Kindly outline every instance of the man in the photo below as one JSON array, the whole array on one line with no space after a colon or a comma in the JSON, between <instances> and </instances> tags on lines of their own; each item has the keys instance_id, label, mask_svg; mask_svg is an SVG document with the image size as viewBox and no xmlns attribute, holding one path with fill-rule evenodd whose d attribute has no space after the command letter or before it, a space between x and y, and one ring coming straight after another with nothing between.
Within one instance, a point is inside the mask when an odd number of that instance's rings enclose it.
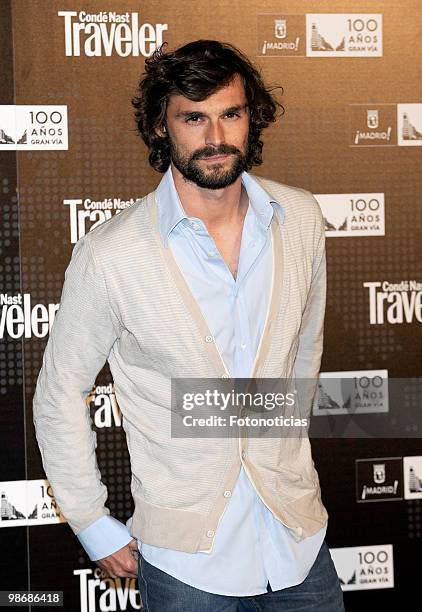
<instances>
[{"instance_id":1,"label":"man","mask_svg":"<svg viewBox=\"0 0 422 612\"><path fill-rule=\"evenodd\" d=\"M308 438L199 438L171 436L170 420L171 382L178 378L317 378L321 360L326 278L323 218L315 198L305 190L251 176L246 170L262 162L261 130L275 120L277 103L248 59L232 45L201 39L166 54L161 47L148 61L134 102L138 130L148 147L151 166L165 174L157 189L77 241L66 273L60 307L45 352L34 399L34 422L46 473L62 511L92 560L110 576L137 577L145 609L152 612L263 610L316 610L334 612L344 610L341 589L325 539L328 515L322 503ZM125 526L110 515L95 456L96 439L84 401L106 359L110 365L130 452L135 511ZM301 396L308 413L313 393Z\"/></svg>"}]
</instances>

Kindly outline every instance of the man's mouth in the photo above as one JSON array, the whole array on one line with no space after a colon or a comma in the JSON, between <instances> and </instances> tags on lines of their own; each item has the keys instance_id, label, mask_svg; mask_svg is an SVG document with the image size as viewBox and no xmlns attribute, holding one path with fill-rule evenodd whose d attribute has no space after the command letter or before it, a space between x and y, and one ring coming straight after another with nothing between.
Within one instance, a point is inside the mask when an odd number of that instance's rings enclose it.
<instances>
[{"instance_id":1,"label":"man's mouth","mask_svg":"<svg viewBox=\"0 0 422 612\"><path fill-rule=\"evenodd\" d=\"M203 158L203 161L214 162L221 162L227 159L231 154L220 154L214 156Z\"/></svg>"}]
</instances>

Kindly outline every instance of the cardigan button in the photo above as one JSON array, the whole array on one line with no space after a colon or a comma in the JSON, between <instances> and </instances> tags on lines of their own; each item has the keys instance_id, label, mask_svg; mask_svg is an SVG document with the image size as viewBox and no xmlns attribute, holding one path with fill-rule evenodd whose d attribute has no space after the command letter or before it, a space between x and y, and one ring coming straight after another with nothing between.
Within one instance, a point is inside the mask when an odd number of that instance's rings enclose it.
<instances>
[{"instance_id":1,"label":"cardigan button","mask_svg":"<svg viewBox=\"0 0 422 612\"><path fill-rule=\"evenodd\" d=\"M209 537L212 538L214 536L215 532L214 530L208 530L206 534L208 538Z\"/></svg>"},{"instance_id":2,"label":"cardigan button","mask_svg":"<svg viewBox=\"0 0 422 612\"><path fill-rule=\"evenodd\" d=\"M208 343L213 342L214 339L212 335L208 335L206 336L205 337L205 341Z\"/></svg>"}]
</instances>

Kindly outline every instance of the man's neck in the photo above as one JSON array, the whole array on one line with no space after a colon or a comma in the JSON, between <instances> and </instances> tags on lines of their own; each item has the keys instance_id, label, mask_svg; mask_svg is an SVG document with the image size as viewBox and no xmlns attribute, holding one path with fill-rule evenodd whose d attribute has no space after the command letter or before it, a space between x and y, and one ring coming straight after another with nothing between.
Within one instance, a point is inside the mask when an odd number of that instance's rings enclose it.
<instances>
[{"instance_id":1,"label":"man's neck","mask_svg":"<svg viewBox=\"0 0 422 612\"><path fill-rule=\"evenodd\" d=\"M190 217L196 217L202 220L210 231L212 229L218 230L230 226L235 226L242 223L248 207L248 198L246 190L242 186L241 177L239 176L236 181L227 187L218 190L201 188L194 183L186 180L173 164L171 164L171 169L176 189L183 207L186 213Z\"/></svg>"}]
</instances>

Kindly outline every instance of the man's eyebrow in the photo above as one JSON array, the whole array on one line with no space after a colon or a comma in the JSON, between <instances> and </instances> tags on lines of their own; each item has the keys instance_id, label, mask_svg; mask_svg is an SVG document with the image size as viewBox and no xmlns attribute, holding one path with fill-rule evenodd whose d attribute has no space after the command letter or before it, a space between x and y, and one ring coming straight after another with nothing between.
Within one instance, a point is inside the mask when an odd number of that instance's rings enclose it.
<instances>
[{"instance_id":1,"label":"man's eyebrow","mask_svg":"<svg viewBox=\"0 0 422 612\"><path fill-rule=\"evenodd\" d=\"M181 111L176 114L176 118L187 118L195 116L196 117L202 117L207 116L205 112L199 111ZM221 114L222 115L230 113L238 112L247 108L248 104L241 105L235 105L228 108L224 110Z\"/></svg>"},{"instance_id":2,"label":"man's eyebrow","mask_svg":"<svg viewBox=\"0 0 422 612\"><path fill-rule=\"evenodd\" d=\"M226 114L236 112L241 111L247 108L248 106L248 104L246 103L242 105L237 105L230 107L223 112L222 114Z\"/></svg>"},{"instance_id":3,"label":"man's eyebrow","mask_svg":"<svg viewBox=\"0 0 422 612\"><path fill-rule=\"evenodd\" d=\"M206 115L202 112L198 111L180 111L180 112L176 114L176 118L182 118L194 116L204 116Z\"/></svg>"}]
</instances>

